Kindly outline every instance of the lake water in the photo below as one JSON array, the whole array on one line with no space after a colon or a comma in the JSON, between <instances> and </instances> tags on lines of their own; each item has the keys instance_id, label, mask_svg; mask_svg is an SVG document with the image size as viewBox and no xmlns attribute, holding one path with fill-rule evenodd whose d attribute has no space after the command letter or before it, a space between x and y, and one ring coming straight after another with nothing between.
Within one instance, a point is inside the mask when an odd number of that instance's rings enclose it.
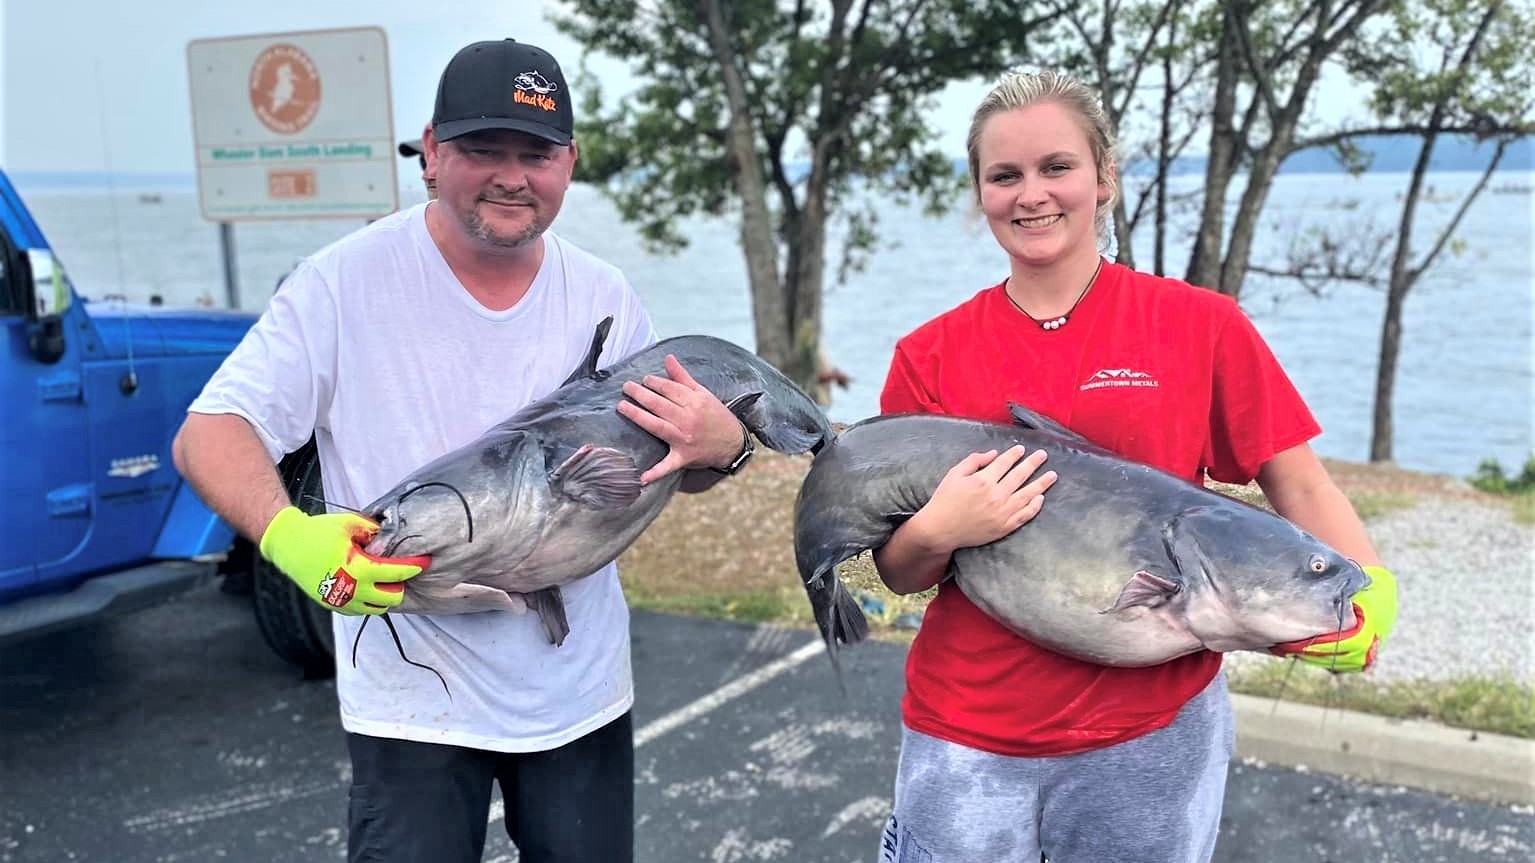
<instances>
[{"instance_id":1,"label":"lake water","mask_svg":"<svg viewBox=\"0 0 1535 863\"><path fill-rule=\"evenodd\" d=\"M1408 297L1396 391L1396 458L1401 466L1465 476L1489 456L1516 468L1531 454L1535 412L1535 215L1530 172L1505 172L1492 179L1498 193L1484 193L1463 222L1456 255L1447 252ZM828 411L835 420L852 421L876 413L878 393L897 337L1005 276L1007 263L982 222L967 205L936 219L891 203L881 209L879 231L886 246L844 284L828 286L824 319L827 354L854 379ZM140 200L146 190L62 191L22 186L23 193L80 290L93 298L115 293L137 302L159 293L169 305L224 301L217 227L201 218L191 189L160 189L157 201ZM1325 428L1315 447L1325 456L1365 460L1384 297L1378 290L1352 285L1333 285L1321 299L1282 283L1253 276L1244 287L1243 302ZM748 290L733 221L695 218L685 226L691 247L676 256L653 256L594 188L575 186L555 227L562 235L622 268L646 301L663 336L707 332L750 347L753 341ZM1391 228L1408 178L1405 174L1283 175L1275 182L1253 260L1277 263L1295 234L1316 226ZM358 221L242 222L234 230L243 308L260 311L278 280L300 257L360 226ZM1420 245L1453 211L1455 192L1469 188L1474 174L1439 174L1418 234ZM1181 275L1187 243L1169 252L1173 275ZM1149 266L1149 237L1136 237L1140 265ZM422 200L419 190L402 193L402 206Z\"/></svg>"}]
</instances>

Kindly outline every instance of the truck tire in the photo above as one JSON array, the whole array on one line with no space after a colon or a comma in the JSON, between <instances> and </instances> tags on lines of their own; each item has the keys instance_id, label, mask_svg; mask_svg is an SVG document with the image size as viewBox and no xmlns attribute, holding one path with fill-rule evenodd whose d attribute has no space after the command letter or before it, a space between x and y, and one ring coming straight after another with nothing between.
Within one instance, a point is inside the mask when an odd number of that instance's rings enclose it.
<instances>
[{"instance_id":1,"label":"truck tire","mask_svg":"<svg viewBox=\"0 0 1535 863\"><path fill-rule=\"evenodd\" d=\"M306 597L296 585L261 556L255 555L253 568L253 606L256 620L264 640L278 656L302 669L306 679L329 679L335 675L335 655L331 613ZM304 446L284 458L278 468L289 496L296 506L307 513L317 514L325 511L320 465L315 442L312 437Z\"/></svg>"}]
</instances>

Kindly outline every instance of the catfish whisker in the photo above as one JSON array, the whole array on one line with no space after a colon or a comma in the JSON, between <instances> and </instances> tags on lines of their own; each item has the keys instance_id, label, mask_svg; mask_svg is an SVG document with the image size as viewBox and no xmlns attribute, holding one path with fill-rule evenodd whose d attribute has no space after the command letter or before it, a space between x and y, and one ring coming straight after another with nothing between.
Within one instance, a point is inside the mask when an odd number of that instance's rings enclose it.
<instances>
[{"instance_id":1,"label":"catfish whisker","mask_svg":"<svg viewBox=\"0 0 1535 863\"><path fill-rule=\"evenodd\" d=\"M430 671L438 678L451 702L452 700L451 691L442 675L434 668L428 665L411 660L405 653L396 628L387 613L378 616L382 618L393 640L401 659L410 665ZM352 652L352 658L353 668L357 666L358 649L362 633L372 616L365 617L354 641Z\"/></svg>"},{"instance_id":2,"label":"catfish whisker","mask_svg":"<svg viewBox=\"0 0 1535 863\"><path fill-rule=\"evenodd\" d=\"M386 557L393 557L400 546L407 540L419 538L423 538L423 536L418 534L413 534L396 538L386 549L382 555Z\"/></svg>"},{"instance_id":3,"label":"catfish whisker","mask_svg":"<svg viewBox=\"0 0 1535 863\"><path fill-rule=\"evenodd\" d=\"M1291 657L1286 669L1284 676L1281 681L1278 692L1275 694L1271 708L1271 717L1277 713L1277 707L1281 700L1284 693L1288 686L1295 669L1299 663L1298 658Z\"/></svg>"},{"instance_id":4,"label":"catfish whisker","mask_svg":"<svg viewBox=\"0 0 1535 863\"><path fill-rule=\"evenodd\" d=\"M357 653L360 642L361 636L372 616L370 615L364 617L355 637L352 652L352 664L355 669L357 666Z\"/></svg>"},{"instance_id":5,"label":"catfish whisker","mask_svg":"<svg viewBox=\"0 0 1535 863\"><path fill-rule=\"evenodd\" d=\"M396 503L401 503L411 495L425 488L439 486L449 489L458 497L464 509L468 526L468 537L466 542L473 542L473 521L471 509L462 493L455 487L445 482L437 481L429 481L421 484L401 494Z\"/></svg>"},{"instance_id":6,"label":"catfish whisker","mask_svg":"<svg viewBox=\"0 0 1535 863\"><path fill-rule=\"evenodd\" d=\"M327 507L334 507L352 512L361 515L366 515L363 510L345 505L326 500L322 497L307 493L302 496L304 500L312 502L317 502Z\"/></svg>"},{"instance_id":7,"label":"catfish whisker","mask_svg":"<svg viewBox=\"0 0 1535 863\"><path fill-rule=\"evenodd\" d=\"M430 671L438 678L451 702L452 700L451 691L442 675L435 669L428 665L410 660L405 654L395 626L387 614L381 615L393 639L402 660L410 665Z\"/></svg>"}]
</instances>

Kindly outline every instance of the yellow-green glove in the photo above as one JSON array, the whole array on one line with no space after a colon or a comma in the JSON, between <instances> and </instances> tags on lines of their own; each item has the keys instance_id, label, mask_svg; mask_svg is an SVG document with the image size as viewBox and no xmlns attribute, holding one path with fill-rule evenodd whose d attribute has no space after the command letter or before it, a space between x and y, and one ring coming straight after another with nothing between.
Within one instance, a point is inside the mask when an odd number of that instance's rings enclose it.
<instances>
[{"instance_id":1,"label":"yellow-green glove","mask_svg":"<svg viewBox=\"0 0 1535 863\"><path fill-rule=\"evenodd\" d=\"M353 513L309 515L290 505L279 512L268 526L259 543L260 553L301 588L305 595L330 610L346 614L380 614L402 603L405 582L430 564L430 557L382 558L369 555L361 548L378 531L378 524Z\"/></svg>"},{"instance_id":2,"label":"yellow-green glove","mask_svg":"<svg viewBox=\"0 0 1535 863\"><path fill-rule=\"evenodd\" d=\"M1323 636L1298 643L1277 646L1273 652L1339 673L1363 671L1373 664L1379 647L1391 635L1398 613L1397 588L1395 577L1383 566L1364 566L1363 570L1371 582L1352 597L1353 608L1357 619L1356 626L1345 632Z\"/></svg>"}]
</instances>

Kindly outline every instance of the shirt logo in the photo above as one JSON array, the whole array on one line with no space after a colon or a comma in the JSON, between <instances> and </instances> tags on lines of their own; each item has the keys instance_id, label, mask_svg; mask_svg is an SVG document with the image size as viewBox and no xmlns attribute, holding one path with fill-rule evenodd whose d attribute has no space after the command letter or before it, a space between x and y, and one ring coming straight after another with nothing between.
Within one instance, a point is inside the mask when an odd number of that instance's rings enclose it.
<instances>
[{"instance_id":1,"label":"shirt logo","mask_svg":"<svg viewBox=\"0 0 1535 863\"><path fill-rule=\"evenodd\" d=\"M1128 387L1155 388L1159 387L1159 382L1154 376L1147 372L1126 368L1100 369L1079 387L1079 392L1111 387Z\"/></svg>"}]
</instances>

